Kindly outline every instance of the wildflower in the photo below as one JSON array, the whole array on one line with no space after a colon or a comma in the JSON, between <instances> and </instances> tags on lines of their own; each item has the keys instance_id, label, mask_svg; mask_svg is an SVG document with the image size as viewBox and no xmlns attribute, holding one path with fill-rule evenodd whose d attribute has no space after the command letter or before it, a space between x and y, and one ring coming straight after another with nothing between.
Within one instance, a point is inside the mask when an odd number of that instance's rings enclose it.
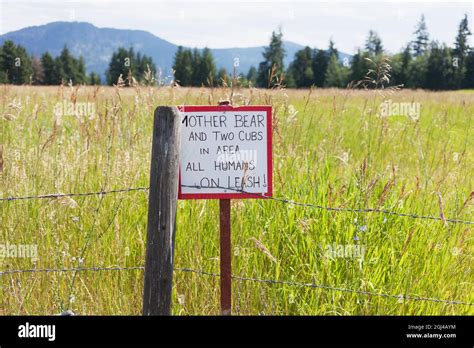
<instances>
[{"instance_id":1,"label":"wildflower","mask_svg":"<svg viewBox=\"0 0 474 348\"><path fill-rule=\"evenodd\" d=\"M453 256L457 256L460 255L461 251L461 249L457 247L453 247L451 251Z\"/></svg>"}]
</instances>

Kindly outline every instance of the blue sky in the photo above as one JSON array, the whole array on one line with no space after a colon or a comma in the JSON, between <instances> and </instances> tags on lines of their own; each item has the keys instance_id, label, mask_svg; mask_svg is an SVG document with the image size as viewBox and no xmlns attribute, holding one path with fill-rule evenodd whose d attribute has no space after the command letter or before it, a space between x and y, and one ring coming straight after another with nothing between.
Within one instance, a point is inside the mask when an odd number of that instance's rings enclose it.
<instances>
[{"instance_id":1,"label":"blue sky","mask_svg":"<svg viewBox=\"0 0 474 348\"><path fill-rule=\"evenodd\" d=\"M339 49L348 53L354 53L358 46L362 46L370 28L376 30L382 38L384 46L389 52L396 52L410 40L415 26L421 15L425 14L427 25L432 39L452 45L458 25L464 14L468 14L471 30L473 34L474 0L454 1L307 1L244 0L234 1L218 0L208 1L96 0L80 1L0 0L0 34L28 26L43 24L54 21L87 21L99 27L108 27L145 30L174 43L192 47L202 47L207 46L212 48L257 46L267 44L272 30L282 26L284 39L313 47L326 47L331 37ZM470 43L474 42L471 36Z\"/></svg>"}]
</instances>

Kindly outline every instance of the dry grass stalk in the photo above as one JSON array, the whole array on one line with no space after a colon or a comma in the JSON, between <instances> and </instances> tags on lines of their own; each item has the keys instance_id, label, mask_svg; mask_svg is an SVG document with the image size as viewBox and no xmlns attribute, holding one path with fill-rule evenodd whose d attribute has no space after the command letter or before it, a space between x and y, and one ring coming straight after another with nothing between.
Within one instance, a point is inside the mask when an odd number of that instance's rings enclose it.
<instances>
[{"instance_id":1,"label":"dry grass stalk","mask_svg":"<svg viewBox=\"0 0 474 348\"><path fill-rule=\"evenodd\" d=\"M277 261L277 260L261 242L254 237L249 238L255 243L256 247L264 253L271 261L276 263Z\"/></svg>"},{"instance_id":2,"label":"dry grass stalk","mask_svg":"<svg viewBox=\"0 0 474 348\"><path fill-rule=\"evenodd\" d=\"M445 227L447 227L448 226L444 213L442 197L440 192L435 193L437 194L439 206L440 212L440 217Z\"/></svg>"},{"instance_id":3,"label":"dry grass stalk","mask_svg":"<svg viewBox=\"0 0 474 348\"><path fill-rule=\"evenodd\" d=\"M3 166L4 162L3 157L3 145L0 145L0 173L3 173Z\"/></svg>"},{"instance_id":4,"label":"dry grass stalk","mask_svg":"<svg viewBox=\"0 0 474 348\"><path fill-rule=\"evenodd\" d=\"M471 202L472 201L474 200L474 191L472 191L461 207L458 212L459 213L467 207Z\"/></svg>"}]
</instances>

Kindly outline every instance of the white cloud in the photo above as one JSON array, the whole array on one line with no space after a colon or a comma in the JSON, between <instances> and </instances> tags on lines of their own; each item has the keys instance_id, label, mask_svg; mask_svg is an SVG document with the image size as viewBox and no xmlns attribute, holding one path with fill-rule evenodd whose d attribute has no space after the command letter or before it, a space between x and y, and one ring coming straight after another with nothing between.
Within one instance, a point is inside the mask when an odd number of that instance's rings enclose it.
<instances>
[{"instance_id":1,"label":"white cloud","mask_svg":"<svg viewBox=\"0 0 474 348\"><path fill-rule=\"evenodd\" d=\"M136 1L114 0L78 1L0 0L0 33L16 30L27 26L44 24L55 21L86 21L100 27L108 27L145 30L174 43L194 47L241 47L262 45L267 43L272 30L282 26L285 39L314 47L326 47L331 36L341 51L353 52L357 46L362 46L369 29L375 29L382 38L385 47L392 52L397 51L411 39L415 24L424 12L431 37L448 44L452 44L460 21L464 13L468 13L472 28L473 16L473 8L472 1L418 1L414 2L402 1L320 1L316 2L304 1L252 0L162 1L140 0Z\"/></svg>"}]
</instances>

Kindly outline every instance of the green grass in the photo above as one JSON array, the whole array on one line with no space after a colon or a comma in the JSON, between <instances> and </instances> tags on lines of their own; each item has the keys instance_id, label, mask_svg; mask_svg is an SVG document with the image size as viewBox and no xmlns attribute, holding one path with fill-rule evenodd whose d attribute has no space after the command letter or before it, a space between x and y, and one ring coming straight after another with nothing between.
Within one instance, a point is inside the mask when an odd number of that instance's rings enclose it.
<instances>
[{"instance_id":1,"label":"green grass","mask_svg":"<svg viewBox=\"0 0 474 348\"><path fill-rule=\"evenodd\" d=\"M445 217L473 221L473 200L467 200L474 189L474 95L470 92L443 92L401 91L389 97L393 101L421 103L421 117L417 123L405 116L379 118L376 111L383 98L371 91L318 90L282 91L241 90L236 99L254 104L272 104L274 109L274 195L302 202L334 207L359 208L378 208L421 215L440 216L437 192L441 194ZM233 275L319 284L356 290L474 302L472 225L450 223L446 226L440 221L376 214L334 212L264 200L233 200L232 205L232 225ZM148 185L153 111L157 105L215 104L229 95L230 89L170 89L58 88L0 86L1 141L3 145L2 197L64 192L86 192ZM144 265L147 213L147 192L129 192L102 196L74 197L75 203L67 199L50 199L1 202L0 243L38 244L38 262L20 258L0 258L0 270L13 269ZM68 308L80 314L140 314L144 272L134 271L82 272L73 280L73 272L0 275L0 314L54 314ZM341 315L409 315L474 314L474 306L396 299L332 290L245 281L233 281L233 312L241 314ZM219 273L218 201L179 201L175 258L175 267ZM219 278L192 273L174 272L173 313L178 315L197 314L219 314ZM81 101L95 103L97 116L93 119L64 116L55 124L54 107L56 102ZM352 258L330 258L325 255L326 246L334 244L361 244L367 249L363 262ZM252 237L261 242L275 258L275 262L257 247Z\"/></svg>"}]
</instances>

